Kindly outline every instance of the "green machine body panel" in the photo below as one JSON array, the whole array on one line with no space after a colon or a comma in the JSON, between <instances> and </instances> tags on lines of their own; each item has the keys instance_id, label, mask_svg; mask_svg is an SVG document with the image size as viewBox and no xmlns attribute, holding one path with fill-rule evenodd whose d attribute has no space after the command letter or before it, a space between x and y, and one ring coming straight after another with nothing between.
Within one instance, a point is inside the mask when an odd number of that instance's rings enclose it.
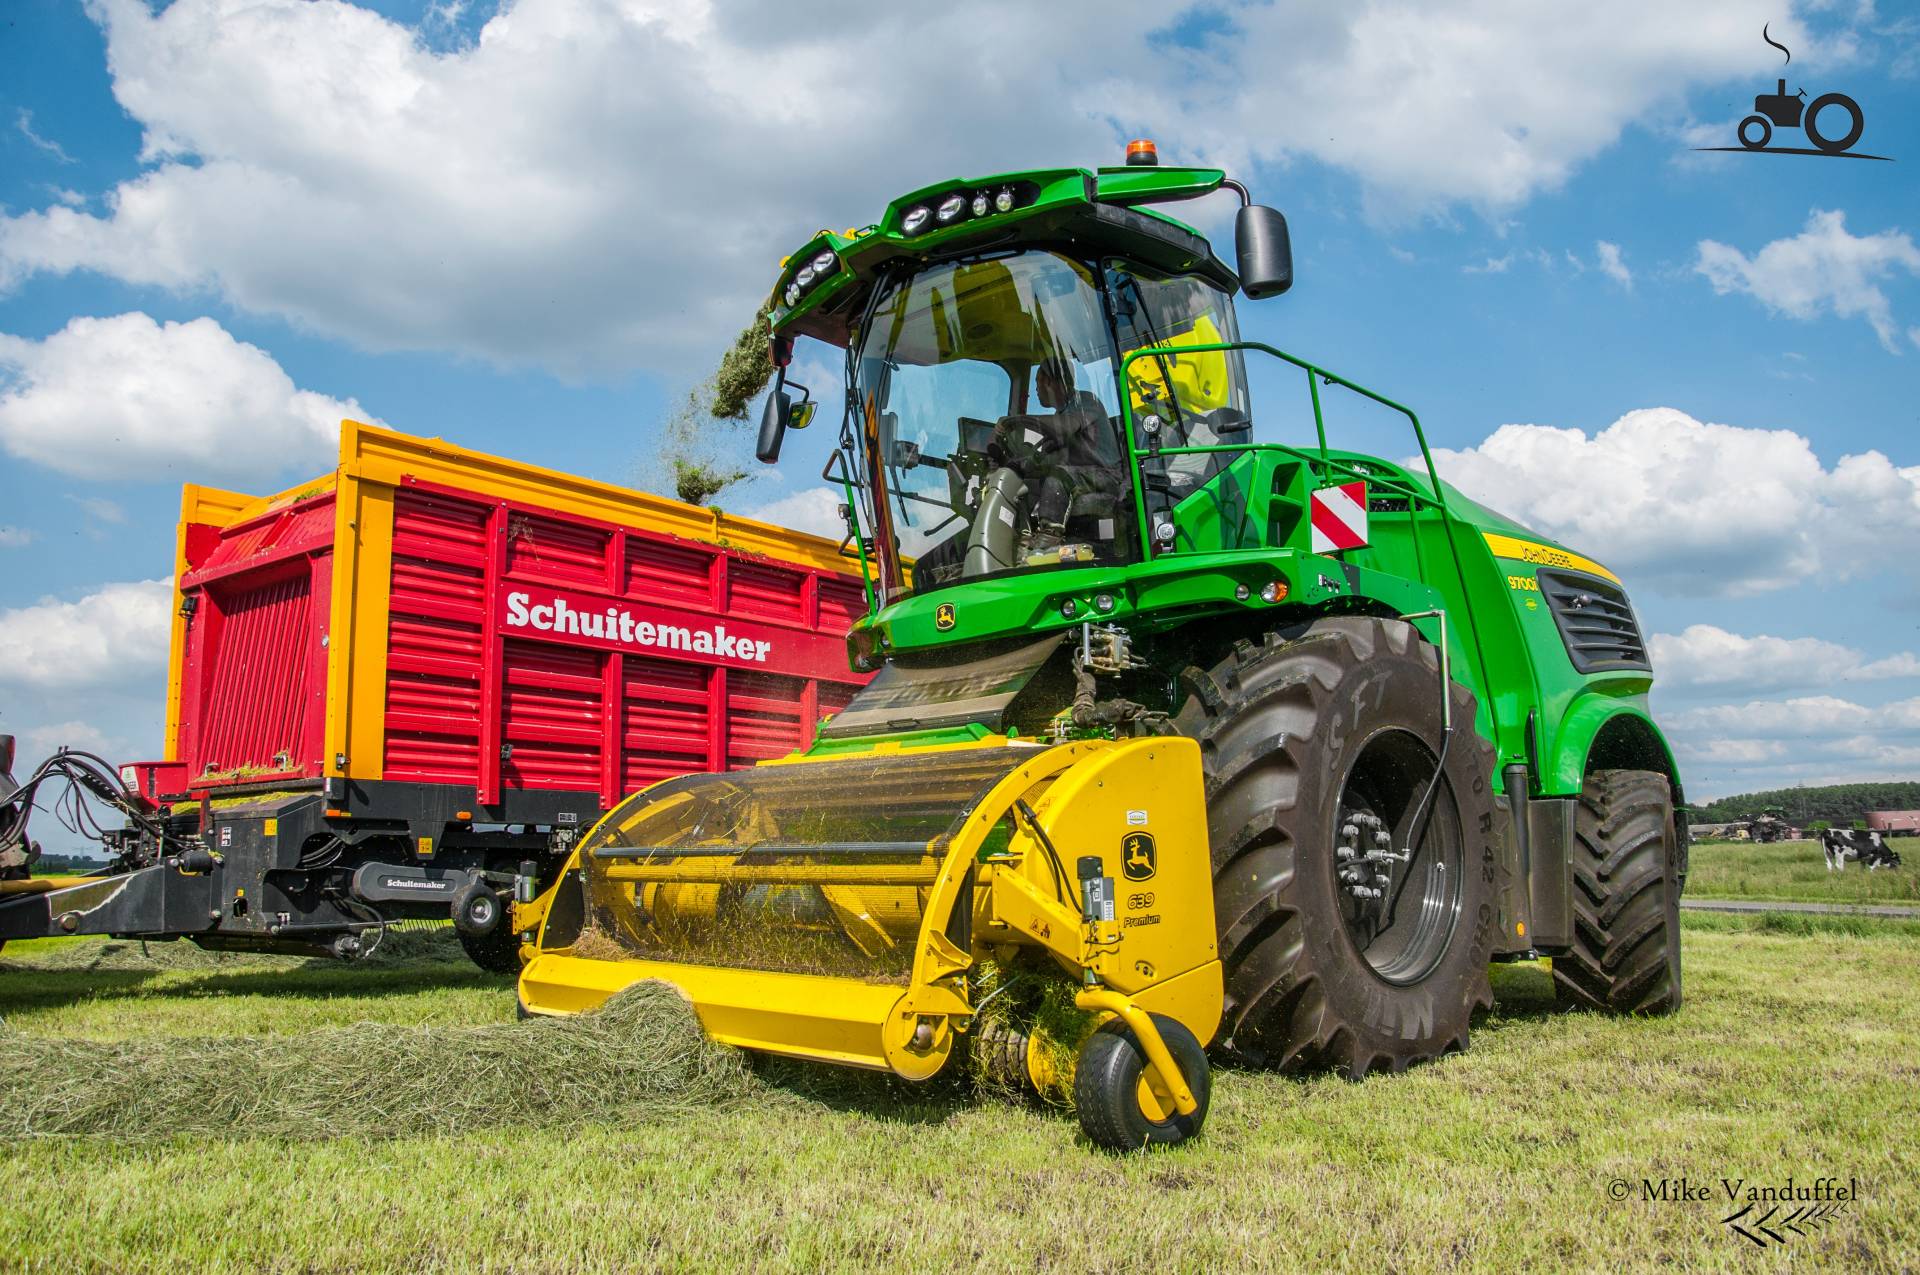
<instances>
[{"instance_id":1,"label":"green machine body panel","mask_svg":"<svg viewBox=\"0 0 1920 1275\"><path fill-rule=\"evenodd\" d=\"M1113 623L1142 638L1203 625L1270 629L1333 613L1405 616L1451 657L1454 676L1477 694L1480 730L1498 752L1493 784L1502 792L1524 766L1531 797L1575 796L1594 758L1666 772L1680 800L1678 768L1646 705L1653 673L1621 583L1604 566L1473 501L1439 481L1415 412L1282 349L1237 339L1229 304L1154 344L1124 339L1126 291L1168 279L1230 298L1238 278L1195 230L1145 207L1238 188L1217 168L1035 169L931 184L890 203L877 223L844 233L821 232L785 262L770 303L775 340L809 335L846 351L849 387L841 445L826 475L844 488L850 520L846 550L866 564L873 607L849 638L855 665ZM1097 356L1075 347L1083 387L1103 400L1117 427L1128 489L1116 499L1116 550L1108 560L965 573L946 582L916 577L929 557L889 567L884 538L898 538L897 519L928 515L883 491L904 465L944 464L957 476L959 460L881 454L886 425L871 384L916 361L895 345L869 350L889 320L876 309L928 277L951 285L932 302L946 329L929 361L1008 316L977 301L990 288L1022 288L1021 261L1065 261L1082 279L1071 287L1097 299L1113 346ZM1220 442L1167 444L1152 407L1198 385L1223 404L1243 385L1246 358L1274 359L1300 373L1317 437L1310 446L1259 441L1260 411L1239 409L1247 429ZM1411 465L1339 448L1323 410L1323 394L1338 390L1405 418ZM1316 491L1364 482L1366 543L1343 551L1315 551L1311 513ZM1022 379L1044 362L1040 341L1060 342L1064 320L1030 336L1032 354L1007 344L991 357L1022 395ZM822 752L872 746L875 739L830 738L815 747ZM919 742L958 742L972 734L951 730L914 733ZM1184 463L1197 479L1185 488L1164 477ZM961 478L953 477L954 516L965 522Z\"/></svg>"}]
</instances>

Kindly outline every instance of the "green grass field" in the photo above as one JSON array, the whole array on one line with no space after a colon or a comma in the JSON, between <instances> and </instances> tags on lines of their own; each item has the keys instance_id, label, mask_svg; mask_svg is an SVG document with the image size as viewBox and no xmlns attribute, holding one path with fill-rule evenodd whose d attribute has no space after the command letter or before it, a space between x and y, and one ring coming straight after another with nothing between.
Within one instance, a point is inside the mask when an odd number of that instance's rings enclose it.
<instances>
[{"instance_id":1,"label":"green grass field","mask_svg":"<svg viewBox=\"0 0 1920 1275\"><path fill-rule=\"evenodd\" d=\"M564 1127L526 1123L510 1111L468 1135L392 1138L272 1137L244 1127L214 1138L163 1137L151 1125L104 1138L39 1138L5 1144L12 1207L0 1216L0 1268L28 1270L514 1271L771 1269L1332 1270L1616 1270L1675 1263L1689 1269L1910 1269L1920 1241L1912 1130L1920 1125L1920 925L1690 916L1686 927L1687 1007L1672 1020L1626 1021L1554 1011L1547 971L1537 964L1496 970L1500 1004L1476 1028L1471 1052L1406 1074L1363 1082L1220 1071L1206 1136L1165 1153L1112 1156L1088 1148L1069 1114L791 1065L761 1065L735 1098L690 1114L660 1112L610 1091L603 1107ZM311 967L288 961L176 960L180 968L146 968L135 949L96 969L80 968L78 944L9 946L0 973L0 1013L22 1034L163 1044L174 1036L289 1035L355 1023L508 1024L513 1012L509 985L432 955L385 968ZM1721 1178L1773 1182L1857 1178L1861 1197L1823 1229L1764 1252L1724 1230ZM1683 1176L1720 1194L1703 1202L1643 1200L1639 1182Z\"/></svg>"},{"instance_id":2,"label":"green grass field","mask_svg":"<svg viewBox=\"0 0 1920 1275\"><path fill-rule=\"evenodd\" d=\"M1829 871L1818 841L1797 841L1757 844L1738 842L1696 843L1691 849L1687 896L1699 898L1920 905L1920 838L1894 838L1890 843L1905 861L1900 869L1867 871L1852 863L1841 871Z\"/></svg>"}]
</instances>

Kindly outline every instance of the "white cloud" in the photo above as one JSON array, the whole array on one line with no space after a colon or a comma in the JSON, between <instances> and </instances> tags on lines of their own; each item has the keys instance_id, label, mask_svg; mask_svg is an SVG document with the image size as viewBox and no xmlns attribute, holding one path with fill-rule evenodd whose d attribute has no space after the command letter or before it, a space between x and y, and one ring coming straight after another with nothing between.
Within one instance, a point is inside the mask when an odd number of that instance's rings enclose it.
<instances>
[{"instance_id":1,"label":"white cloud","mask_svg":"<svg viewBox=\"0 0 1920 1275\"><path fill-rule=\"evenodd\" d=\"M1621 250L1618 245L1601 239L1596 245L1599 270L1631 292L1633 284L1633 275L1624 262Z\"/></svg>"},{"instance_id":2,"label":"white cloud","mask_svg":"<svg viewBox=\"0 0 1920 1275\"><path fill-rule=\"evenodd\" d=\"M62 721L29 728L22 733L17 748L17 762L21 768L34 765L62 747L94 753L116 762L123 750L120 741L91 724L79 721ZM16 779L23 778L16 770Z\"/></svg>"},{"instance_id":3,"label":"white cloud","mask_svg":"<svg viewBox=\"0 0 1920 1275\"><path fill-rule=\"evenodd\" d=\"M1920 250L1906 233L1889 229L1869 236L1855 236L1846 231L1844 212L1815 210L1801 234L1768 243L1750 258L1731 246L1707 239L1698 243L1695 270L1707 278L1717 293L1746 292L1775 313L1806 321L1829 311L1838 317L1866 317L1886 349L1897 352L1896 327L1889 300L1877 284L1898 272L1920 275Z\"/></svg>"},{"instance_id":4,"label":"white cloud","mask_svg":"<svg viewBox=\"0 0 1920 1275\"><path fill-rule=\"evenodd\" d=\"M166 578L108 584L72 603L50 598L29 606L0 611L0 682L30 689L72 691L141 683L164 673L170 637L172 582Z\"/></svg>"},{"instance_id":5,"label":"white cloud","mask_svg":"<svg viewBox=\"0 0 1920 1275\"><path fill-rule=\"evenodd\" d=\"M1689 88L1749 71L1762 0L1702 0L1680 7L1651 0L1576 8L1462 0L1444 9L1414 0L1371 0L1352 6L1171 7L1135 0L1106 5L814 6L803 23L769 0L523 0L501 7L470 44L439 51L409 27L339 0L175 0L155 14L146 0L95 0L119 104L143 127L145 171L103 195L100 215L58 205L0 219L0 288L39 272L98 271L135 284L210 290L249 312L275 314L376 349L436 349L596 376L644 365L676 372L732 334L771 282L776 261L818 225L867 222L892 195L949 174L1108 161L1134 132L1158 133L1171 160L1222 162L1242 175L1307 156L1356 175L1374 212L1392 217L1464 203L1492 214L1558 185L1635 121L1666 118ZM1197 25L1210 33L1184 43L1171 32Z\"/></svg>"},{"instance_id":6,"label":"white cloud","mask_svg":"<svg viewBox=\"0 0 1920 1275\"><path fill-rule=\"evenodd\" d=\"M1199 57L1174 61L1178 79L1146 82L1165 118L1182 118L1181 128L1221 139L1216 147L1229 155L1304 152L1366 176L1370 204L1392 206L1443 199L1502 209L1559 184L1580 164L1613 143L1626 120L1671 118L1687 87L1750 71L1752 32L1771 10L1745 0L1677 6L1642 3L1579 7L1516 5L1493 0L1464 0L1451 4L1376 2L1348 6L1266 5L1234 9ZM1778 24L1776 28L1802 34L1797 23Z\"/></svg>"},{"instance_id":7,"label":"white cloud","mask_svg":"<svg viewBox=\"0 0 1920 1275\"><path fill-rule=\"evenodd\" d=\"M37 538L37 534L32 530L10 525L0 525L0 548L22 548Z\"/></svg>"},{"instance_id":8,"label":"white cloud","mask_svg":"<svg viewBox=\"0 0 1920 1275\"><path fill-rule=\"evenodd\" d=\"M1674 408L1633 410L1590 437L1580 429L1524 424L1503 425L1475 448L1434 451L1442 476L1465 492L1637 580L1688 594L1750 595L1797 584L1818 573L1835 578L1904 561L1903 552L1920 552L1920 467L1898 468L1877 451L1843 457L1828 470L1805 437L1793 432L1704 423Z\"/></svg>"},{"instance_id":9,"label":"white cloud","mask_svg":"<svg viewBox=\"0 0 1920 1275\"><path fill-rule=\"evenodd\" d=\"M1734 739L1714 738L1696 742L1680 741L1674 745L1682 761L1707 765L1726 765L1747 766L1776 761L1788 756L1788 748L1783 742L1774 740Z\"/></svg>"},{"instance_id":10,"label":"white cloud","mask_svg":"<svg viewBox=\"0 0 1920 1275\"><path fill-rule=\"evenodd\" d=\"M81 478L141 478L175 465L189 466L197 477L259 477L294 467L323 466L335 448L342 417L372 420L354 399L343 401L298 388L268 353L235 339L211 318L161 324L136 311L109 318L76 318L41 342L0 334L0 447L14 455Z\"/></svg>"},{"instance_id":11,"label":"white cloud","mask_svg":"<svg viewBox=\"0 0 1920 1275\"><path fill-rule=\"evenodd\" d=\"M125 509L115 501L99 497L83 497L69 494L66 498L77 506L94 522L118 525L126 522L127 518Z\"/></svg>"},{"instance_id":12,"label":"white cloud","mask_svg":"<svg viewBox=\"0 0 1920 1275\"><path fill-rule=\"evenodd\" d=\"M1758 699L1663 714L1661 719L1688 780L1689 795L1699 799L1712 794L1790 785L1855 782L1895 777L1908 778L1920 763L1920 697L1871 706L1826 694L1775 700Z\"/></svg>"},{"instance_id":13,"label":"white cloud","mask_svg":"<svg viewBox=\"0 0 1920 1275\"><path fill-rule=\"evenodd\" d=\"M1765 738L1852 735L1876 723L1877 711L1852 701L1828 695L1817 695L1779 700L1755 700L1742 704L1713 705L1690 709L1665 717L1665 724L1676 733L1746 731Z\"/></svg>"},{"instance_id":14,"label":"white cloud","mask_svg":"<svg viewBox=\"0 0 1920 1275\"><path fill-rule=\"evenodd\" d=\"M1692 624L1677 634L1655 633L1649 639L1658 681L1663 690L1709 690L1723 693L1731 688L1752 691L1920 676L1920 658L1907 651L1872 660L1856 649L1819 638L1737 634L1711 624Z\"/></svg>"},{"instance_id":15,"label":"white cloud","mask_svg":"<svg viewBox=\"0 0 1920 1275\"><path fill-rule=\"evenodd\" d=\"M1507 272L1513 263L1515 254L1511 252L1497 258L1489 256L1480 264L1463 266L1463 273L1474 274L1502 274Z\"/></svg>"},{"instance_id":16,"label":"white cloud","mask_svg":"<svg viewBox=\"0 0 1920 1275\"><path fill-rule=\"evenodd\" d=\"M827 487L813 487L788 494L750 510L743 511L743 516L780 526L838 540L846 536L846 526L838 510L844 502L844 493Z\"/></svg>"},{"instance_id":17,"label":"white cloud","mask_svg":"<svg viewBox=\"0 0 1920 1275\"><path fill-rule=\"evenodd\" d=\"M76 162L59 144L38 134L33 125L32 111L22 108L17 111L16 118L17 129L26 140L35 147L63 164L72 164Z\"/></svg>"}]
</instances>

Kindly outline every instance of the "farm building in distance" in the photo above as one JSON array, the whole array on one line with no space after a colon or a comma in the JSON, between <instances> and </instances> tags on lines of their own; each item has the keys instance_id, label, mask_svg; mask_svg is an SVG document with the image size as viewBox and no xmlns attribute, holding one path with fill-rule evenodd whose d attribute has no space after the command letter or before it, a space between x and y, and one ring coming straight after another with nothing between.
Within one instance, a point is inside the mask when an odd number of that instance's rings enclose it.
<instances>
[{"instance_id":1,"label":"farm building in distance","mask_svg":"<svg viewBox=\"0 0 1920 1275\"><path fill-rule=\"evenodd\" d=\"M1866 813L1865 820L1868 829L1885 833L1920 833L1920 810L1874 811Z\"/></svg>"}]
</instances>

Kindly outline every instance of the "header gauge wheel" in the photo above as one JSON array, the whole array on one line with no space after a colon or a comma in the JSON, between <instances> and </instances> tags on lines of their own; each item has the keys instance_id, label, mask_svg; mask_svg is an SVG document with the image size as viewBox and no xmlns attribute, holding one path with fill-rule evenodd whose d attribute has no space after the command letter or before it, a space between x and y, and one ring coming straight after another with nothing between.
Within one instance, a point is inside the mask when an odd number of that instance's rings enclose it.
<instances>
[{"instance_id":1,"label":"header gauge wheel","mask_svg":"<svg viewBox=\"0 0 1920 1275\"><path fill-rule=\"evenodd\" d=\"M1210 670L1188 670L1190 695L1177 727L1200 741L1206 770L1216 909L1227 990L1221 1043L1246 1061L1292 1069L1336 1068L1355 1080L1376 1069L1392 1071L1466 1047L1471 1013L1492 1003L1487 972L1503 866L1494 834L1493 749L1475 730L1476 699L1458 682L1447 687L1454 731L1444 757L1440 667L1436 650L1406 622L1339 616L1238 647ZM1421 831L1414 825L1431 789L1430 812Z\"/></svg>"},{"instance_id":2,"label":"header gauge wheel","mask_svg":"<svg viewBox=\"0 0 1920 1275\"><path fill-rule=\"evenodd\" d=\"M1152 1145L1170 1145L1197 1136L1203 1126L1210 1100L1210 1073L1204 1047L1183 1024L1157 1013L1151 1017L1195 1099L1198 1109L1191 1115L1181 1115L1174 1106L1172 1096L1148 1068L1144 1051L1134 1034L1119 1020L1109 1020L1084 1041L1076 1061L1074 1084L1075 1104L1085 1133L1093 1143L1114 1150L1130 1150Z\"/></svg>"}]
</instances>

